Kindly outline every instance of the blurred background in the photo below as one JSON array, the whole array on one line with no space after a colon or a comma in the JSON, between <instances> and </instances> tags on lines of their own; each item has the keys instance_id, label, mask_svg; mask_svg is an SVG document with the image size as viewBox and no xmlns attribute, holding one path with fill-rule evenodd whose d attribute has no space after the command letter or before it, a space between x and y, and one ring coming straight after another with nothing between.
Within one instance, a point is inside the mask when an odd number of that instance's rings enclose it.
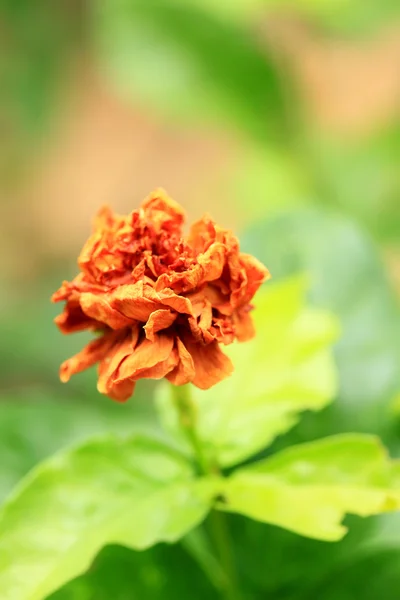
<instances>
[{"instance_id":1,"label":"blurred background","mask_svg":"<svg viewBox=\"0 0 400 600\"><path fill-rule=\"evenodd\" d=\"M91 217L104 202L121 212L130 212L153 188L161 186L187 209L190 219L209 211L218 222L239 232L244 250L252 252L269 267L275 280L301 270L310 273L310 303L333 311L341 319L343 334L335 349L341 389L333 405L318 415L306 415L299 426L276 442L276 447L344 431L366 431L380 434L393 453L400 457L400 101L400 4L395 0L91 0L2 0L0 7L0 445L1 451L0 494L3 498L20 477L39 460L72 441L96 431L154 428L150 384L141 385L135 401L121 407L95 393L95 373L84 373L64 387L58 381L58 364L82 346L83 334L63 339L51 322L60 307L49 304L49 297L62 281L76 274L76 257L89 232ZM400 585L400 521L394 517L355 522L349 537L335 545L306 540L271 527L232 517L236 558L248 599L262 598L343 600L356 598L398 600ZM188 542L173 548L162 546L140 554L112 546L103 551L89 572L53 596L54 600L127 600L139 598L218 598L209 561Z\"/></svg>"}]
</instances>

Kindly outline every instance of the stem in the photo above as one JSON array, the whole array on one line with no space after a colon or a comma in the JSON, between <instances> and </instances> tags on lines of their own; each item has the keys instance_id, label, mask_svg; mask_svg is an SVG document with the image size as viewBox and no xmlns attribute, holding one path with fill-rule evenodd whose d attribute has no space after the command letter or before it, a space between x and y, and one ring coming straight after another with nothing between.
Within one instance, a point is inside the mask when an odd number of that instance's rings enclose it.
<instances>
[{"instance_id":1,"label":"stem","mask_svg":"<svg viewBox=\"0 0 400 600\"><path fill-rule=\"evenodd\" d=\"M185 432L188 440L194 452L199 470L204 475L213 475L220 474L219 468L208 460L204 453L202 444L198 436L196 427L197 417L197 410L191 396L191 389L188 385L179 386L172 386L173 392L173 396L179 416L179 420L181 427ZM213 509L210 514L209 519L210 530L217 553L225 574L224 587L224 595L227 600L240 600L240 594L237 579L235 566L231 548L231 542L225 514L219 511Z\"/></svg>"},{"instance_id":2,"label":"stem","mask_svg":"<svg viewBox=\"0 0 400 600\"><path fill-rule=\"evenodd\" d=\"M239 589L234 561L231 549L231 541L225 513L213 509L209 516L209 523L211 532L220 561L225 573L225 587L224 591L226 600L240 600L241 596Z\"/></svg>"},{"instance_id":3,"label":"stem","mask_svg":"<svg viewBox=\"0 0 400 600\"><path fill-rule=\"evenodd\" d=\"M188 440L194 452L199 469L203 475L210 474L210 469L203 451L202 445L198 437L196 428L197 414L196 407L192 399L189 386L189 385L176 386L172 386L175 405L178 411L179 416L179 420L181 427L186 434Z\"/></svg>"}]
</instances>

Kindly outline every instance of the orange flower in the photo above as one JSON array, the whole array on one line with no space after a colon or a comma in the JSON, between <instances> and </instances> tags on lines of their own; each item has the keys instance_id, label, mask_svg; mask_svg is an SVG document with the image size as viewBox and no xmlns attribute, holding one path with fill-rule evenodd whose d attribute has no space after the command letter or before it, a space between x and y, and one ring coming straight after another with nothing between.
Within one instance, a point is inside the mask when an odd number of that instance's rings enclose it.
<instances>
[{"instance_id":1,"label":"orange flower","mask_svg":"<svg viewBox=\"0 0 400 600\"><path fill-rule=\"evenodd\" d=\"M231 374L233 368L230 360L222 351L220 345L249 339L255 334L250 314L252 297L269 275L268 270L252 256L240 253L238 240L229 230L221 229L207 215L192 226L186 239L182 234L184 210L161 190L156 190L129 216L114 215L109 208L101 209L95 220L93 233L82 249L78 262L81 271L72 282L65 282L52 297L53 302L66 301L63 312L54 320L62 333L70 333L83 330L93 330L101 333L80 352L61 365L60 378L64 383L74 374L98 363L98 390L116 400L125 402L132 394L137 380L143 378L166 378L176 386L191 382L200 388L207 389Z\"/></svg>"}]
</instances>

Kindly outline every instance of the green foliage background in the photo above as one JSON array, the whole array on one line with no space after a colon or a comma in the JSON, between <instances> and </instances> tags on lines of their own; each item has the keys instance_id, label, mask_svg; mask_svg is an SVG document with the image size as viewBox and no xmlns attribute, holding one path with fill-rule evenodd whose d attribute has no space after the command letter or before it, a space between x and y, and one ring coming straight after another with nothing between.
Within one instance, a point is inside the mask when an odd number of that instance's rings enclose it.
<instances>
[{"instance_id":1,"label":"green foliage background","mask_svg":"<svg viewBox=\"0 0 400 600\"><path fill-rule=\"evenodd\" d=\"M258 437L255 420L248 422L236 449L220 450L226 467L243 459L239 449L246 440L261 459L297 443L313 441L326 435L353 432L378 433L395 456L400 452L400 421L393 402L400 390L400 325L398 300L382 260L386 247L400 247L399 123L391 122L361 141L334 140L306 125L302 103L291 75L257 40L254 26L284 4L266 0L224 2L168 0L114 0L62 3L22 1L2 3L3 20L9 34L0 63L2 116L7 125L7 149L2 151L7 177L24 163L40 137L50 131L61 92L60 73L73 65L82 49L92 55L102 75L125 101L146 101L160 118L178 125L220 123L243 136L249 147L248 162L227 191L243 221L241 235L243 250L253 253L269 267L277 283L297 274L308 276L308 304L315 309L330 311L340 321L341 335L334 348L339 387L334 402L313 412L312 388L302 393L306 400L291 416L292 430L274 413L278 428L269 438ZM129 404L120 407L95 393L95 373L82 374L64 388L58 383L58 364L82 345L83 336L62 339L51 322L58 309L46 303L65 268L57 265L23 295L4 279L1 290L0 401L0 495L5 498L16 483L39 461L94 434L159 435L155 404L155 385L145 382ZM346 517L351 532L337 545L304 538L285 530L229 514L235 564L247 599L275 598L281 600L362 598L396 600L400 586L400 521L397 515L365 519ZM129 600L139 598L218 598L219 570L197 530L173 547L161 544L141 552L113 543L102 550L88 571L51 596L52 600ZM283 3L330 36L371 37L376 28L398 16L397 1L368 2L303 0ZM281 331L274 337L272 320L258 349L261 370L255 374L256 387L273 356ZM331 376L318 366L309 381L323 387ZM278 314L291 308L288 296L280 297ZM315 343L311 327L305 341ZM244 380L240 389L247 389L251 382ZM297 412L307 410L300 420Z\"/></svg>"}]
</instances>

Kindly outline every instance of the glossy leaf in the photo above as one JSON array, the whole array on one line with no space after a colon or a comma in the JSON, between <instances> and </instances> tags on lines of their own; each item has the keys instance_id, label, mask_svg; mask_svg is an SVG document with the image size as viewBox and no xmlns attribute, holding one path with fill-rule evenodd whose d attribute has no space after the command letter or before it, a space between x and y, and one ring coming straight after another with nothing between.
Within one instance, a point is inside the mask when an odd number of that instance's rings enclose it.
<instances>
[{"instance_id":1,"label":"glossy leaf","mask_svg":"<svg viewBox=\"0 0 400 600\"><path fill-rule=\"evenodd\" d=\"M191 467L181 456L159 441L137 436L123 441L110 437L88 442L41 465L28 476L5 505L0 516L0 596L6 600L40 600L66 582L87 569L97 552L107 543L118 543L137 549L144 549L160 541L174 542L203 519L209 509L216 483L207 479L195 480Z\"/></svg>"},{"instance_id":2,"label":"glossy leaf","mask_svg":"<svg viewBox=\"0 0 400 600\"><path fill-rule=\"evenodd\" d=\"M336 373L330 351L330 345L338 337L338 325L333 316L324 312L306 308L304 300L306 281L302 278L296 278L277 285L270 284L256 297L254 315L257 334L252 341L227 347L225 351L230 355L236 368L232 376L208 391L202 391L192 387L192 394L197 407L199 436L209 453L223 466L233 465L262 449L273 441L275 437L291 428L297 421L300 413L306 409L319 410L331 400L336 390ZM158 404L167 427L179 435L176 412L170 395L172 390L167 385L159 387Z\"/></svg>"},{"instance_id":3,"label":"glossy leaf","mask_svg":"<svg viewBox=\"0 0 400 600\"><path fill-rule=\"evenodd\" d=\"M229 511L237 512L258 520L283 527L305 536L330 541L341 539L347 530L341 523L346 513L367 516L400 509L400 462L391 462L377 438L365 435L349 434L329 438L283 450L272 457L239 470L231 476L226 485L222 507Z\"/></svg>"}]
</instances>

